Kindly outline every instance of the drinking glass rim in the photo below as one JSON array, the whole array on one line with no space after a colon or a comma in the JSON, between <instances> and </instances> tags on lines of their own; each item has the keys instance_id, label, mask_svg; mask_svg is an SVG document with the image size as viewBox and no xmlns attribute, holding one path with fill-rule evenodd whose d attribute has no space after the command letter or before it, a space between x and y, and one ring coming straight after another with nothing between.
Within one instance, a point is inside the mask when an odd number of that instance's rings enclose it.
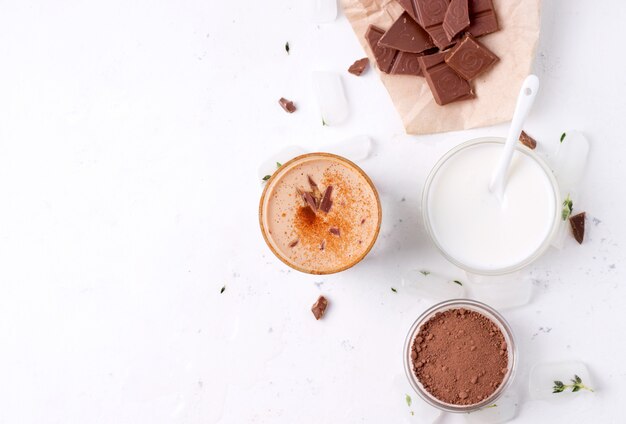
<instances>
[{"instance_id":1,"label":"drinking glass rim","mask_svg":"<svg viewBox=\"0 0 626 424\"><path fill-rule=\"evenodd\" d=\"M512 384L517 370L517 350L512 329L506 320L498 311L486 304L476 300L460 298L443 301L432 306L422 313L418 317L410 327L405 340L403 354L403 360L405 372L410 384L416 393L426 402L432 406L445 412L462 413L473 412L494 404ZM487 398L478 403L470 405L457 405L444 402L436 398L424 389L422 384L412 371L411 350L413 340L422 325L436 313L458 308L464 308L481 313L495 323L501 330L507 344L508 360L508 371L504 378L503 383Z\"/></svg>"},{"instance_id":2,"label":"drinking glass rim","mask_svg":"<svg viewBox=\"0 0 626 424\"><path fill-rule=\"evenodd\" d=\"M425 182L422 194L422 216L426 230L430 238L439 251L446 259L465 271L478 275L493 276L508 274L518 271L531 263L541 256L549 247L559 228L561 217L560 205L561 201L558 183L551 169L542 158L530 149L520 144L515 146L516 151L526 155L536 162L545 173L551 185L555 204L555 213L551 228L543 242L534 252L521 262L501 269L478 269L463 263L449 254L437 240L433 230L428 211L429 203L428 199L432 183L439 170L449 159L461 151L479 144L504 144L505 138L501 137L491 136L471 139L452 148L441 157L432 168Z\"/></svg>"}]
</instances>

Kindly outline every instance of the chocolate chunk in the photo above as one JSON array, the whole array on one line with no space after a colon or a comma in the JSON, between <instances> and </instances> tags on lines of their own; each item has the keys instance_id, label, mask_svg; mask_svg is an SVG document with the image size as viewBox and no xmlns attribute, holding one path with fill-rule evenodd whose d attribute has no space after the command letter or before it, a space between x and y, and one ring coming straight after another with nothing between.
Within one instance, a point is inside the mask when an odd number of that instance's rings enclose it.
<instances>
[{"instance_id":1,"label":"chocolate chunk","mask_svg":"<svg viewBox=\"0 0 626 424\"><path fill-rule=\"evenodd\" d=\"M470 25L469 9L468 0L451 0L446 12L443 23L443 28L447 36L450 41L458 34Z\"/></svg>"},{"instance_id":2,"label":"chocolate chunk","mask_svg":"<svg viewBox=\"0 0 626 424\"><path fill-rule=\"evenodd\" d=\"M415 53L399 52L393 65L391 69L390 74L399 75L405 75L424 76L420 66L418 58L424 54L419 53L415 55Z\"/></svg>"},{"instance_id":3,"label":"chocolate chunk","mask_svg":"<svg viewBox=\"0 0 626 424\"><path fill-rule=\"evenodd\" d=\"M431 55L419 57L420 65L428 83L436 102L440 105L444 105L452 102L474 98L475 96L469 83L458 75L454 70L445 63L445 55L447 54L442 52Z\"/></svg>"},{"instance_id":4,"label":"chocolate chunk","mask_svg":"<svg viewBox=\"0 0 626 424\"><path fill-rule=\"evenodd\" d=\"M314 316L315 316L316 320L318 320L323 317L328 305L328 303L327 299L323 296L319 296L319 297L315 303L313 304L311 309Z\"/></svg>"},{"instance_id":5,"label":"chocolate chunk","mask_svg":"<svg viewBox=\"0 0 626 424\"><path fill-rule=\"evenodd\" d=\"M303 198L312 211L315 212L317 211L317 204L314 198L310 192L303 192L302 195Z\"/></svg>"},{"instance_id":6,"label":"chocolate chunk","mask_svg":"<svg viewBox=\"0 0 626 424\"><path fill-rule=\"evenodd\" d=\"M586 214L587 213L583 212L576 215L570 217L569 220L573 235L576 240L581 245L584 239L585 227L585 222Z\"/></svg>"},{"instance_id":7,"label":"chocolate chunk","mask_svg":"<svg viewBox=\"0 0 626 424\"><path fill-rule=\"evenodd\" d=\"M377 44L384 34L383 30L373 25L370 25L366 33L366 38L378 65L379 70L385 73L389 73L392 67L395 58L398 52L397 50L384 47Z\"/></svg>"},{"instance_id":8,"label":"chocolate chunk","mask_svg":"<svg viewBox=\"0 0 626 424\"><path fill-rule=\"evenodd\" d=\"M329 230L330 233L337 236L340 236L340 232L339 228L335 227L331 227Z\"/></svg>"},{"instance_id":9,"label":"chocolate chunk","mask_svg":"<svg viewBox=\"0 0 626 424\"><path fill-rule=\"evenodd\" d=\"M359 76L365 71L369 64L369 60L368 57L357 60L349 67L348 72L353 74L357 76Z\"/></svg>"},{"instance_id":10,"label":"chocolate chunk","mask_svg":"<svg viewBox=\"0 0 626 424\"><path fill-rule=\"evenodd\" d=\"M333 185L329 185L326 189L320 204L319 208L322 212L327 213L329 212L332 206L333 201L332 203L331 197L333 189Z\"/></svg>"},{"instance_id":11,"label":"chocolate chunk","mask_svg":"<svg viewBox=\"0 0 626 424\"><path fill-rule=\"evenodd\" d=\"M483 45L477 41L470 35L466 35L445 57L445 62L462 77L467 80L472 80L492 67L498 61L498 57Z\"/></svg>"},{"instance_id":12,"label":"chocolate chunk","mask_svg":"<svg viewBox=\"0 0 626 424\"><path fill-rule=\"evenodd\" d=\"M323 250L321 251L325 250L326 241L325 240L322 240L321 244L320 242L320 250Z\"/></svg>"},{"instance_id":13,"label":"chocolate chunk","mask_svg":"<svg viewBox=\"0 0 626 424\"><path fill-rule=\"evenodd\" d=\"M429 36L411 16L405 11L392 25L384 34L379 41L379 45L385 47L411 53L421 53L435 46Z\"/></svg>"},{"instance_id":14,"label":"chocolate chunk","mask_svg":"<svg viewBox=\"0 0 626 424\"><path fill-rule=\"evenodd\" d=\"M321 199L321 193L318 186L314 181L310 175L306 175L312 192L313 199L315 200L316 207L319 207Z\"/></svg>"},{"instance_id":15,"label":"chocolate chunk","mask_svg":"<svg viewBox=\"0 0 626 424\"><path fill-rule=\"evenodd\" d=\"M300 239L296 239L294 240L289 243L289 247L292 248L296 246L298 244L299 240Z\"/></svg>"},{"instance_id":16,"label":"chocolate chunk","mask_svg":"<svg viewBox=\"0 0 626 424\"><path fill-rule=\"evenodd\" d=\"M408 14L416 21L418 21L416 7L415 1L413 0L397 0L397 1Z\"/></svg>"},{"instance_id":17,"label":"chocolate chunk","mask_svg":"<svg viewBox=\"0 0 626 424\"><path fill-rule=\"evenodd\" d=\"M496 15L492 0L469 0L470 20L471 24L467 31L474 37L480 37L480 36L495 32L499 29Z\"/></svg>"},{"instance_id":18,"label":"chocolate chunk","mask_svg":"<svg viewBox=\"0 0 626 424\"><path fill-rule=\"evenodd\" d=\"M291 113L295 112L296 108L293 102L282 97L278 100L280 105L286 112Z\"/></svg>"},{"instance_id":19,"label":"chocolate chunk","mask_svg":"<svg viewBox=\"0 0 626 424\"><path fill-rule=\"evenodd\" d=\"M431 37L435 45L442 50L448 47L452 44L448 38L444 29L443 24L450 0L412 0L408 2L401 2L401 4L410 15L411 13L410 8L416 16L415 19L420 25Z\"/></svg>"},{"instance_id":20,"label":"chocolate chunk","mask_svg":"<svg viewBox=\"0 0 626 424\"><path fill-rule=\"evenodd\" d=\"M536 140L531 137L524 131L522 131L519 138L519 141L526 146L531 149L535 149L537 145L537 144Z\"/></svg>"}]
</instances>

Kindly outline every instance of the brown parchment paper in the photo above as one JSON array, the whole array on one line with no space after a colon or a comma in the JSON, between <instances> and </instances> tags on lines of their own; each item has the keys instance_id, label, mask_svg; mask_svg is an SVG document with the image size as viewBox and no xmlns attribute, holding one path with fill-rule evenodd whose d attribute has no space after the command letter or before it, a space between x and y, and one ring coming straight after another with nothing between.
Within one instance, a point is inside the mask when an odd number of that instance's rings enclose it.
<instances>
[{"instance_id":1,"label":"brown parchment paper","mask_svg":"<svg viewBox=\"0 0 626 424\"><path fill-rule=\"evenodd\" d=\"M541 0L492 0L497 14L500 31L478 39L495 53L501 59L492 69L472 82L477 99L457 102L442 106L437 105L424 78L410 76L390 75L378 72L403 122L407 133L415 135L466 129L497 124L511 119L519 90L523 80L530 72L540 31L540 12ZM341 0L342 7L356 34L374 67L376 62L364 36L369 25L374 24L386 30L402 12L401 6L394 0Z\"/></svg>"}]
</instances>

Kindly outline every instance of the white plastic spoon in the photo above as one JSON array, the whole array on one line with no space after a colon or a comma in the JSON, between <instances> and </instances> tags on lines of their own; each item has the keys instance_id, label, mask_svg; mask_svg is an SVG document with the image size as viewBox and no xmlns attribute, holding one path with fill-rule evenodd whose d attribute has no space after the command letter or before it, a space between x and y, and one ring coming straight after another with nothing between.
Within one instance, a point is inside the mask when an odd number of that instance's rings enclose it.
<instances>
[{"instance_id":1,"label":"white plastic spoon","mask_svg":"<svg viewBox=\"0 0 626 424\"><path fill-rule=\"evenodd\" d=\"M536 75L529 75L524 81L520 91L509 131L501 157L493 175L489 188L500 200L502 200L506 183L506 175L517 143L523 127L524 122L532 106L539 87L539 81Z\"/></svg>"}]
</instances>

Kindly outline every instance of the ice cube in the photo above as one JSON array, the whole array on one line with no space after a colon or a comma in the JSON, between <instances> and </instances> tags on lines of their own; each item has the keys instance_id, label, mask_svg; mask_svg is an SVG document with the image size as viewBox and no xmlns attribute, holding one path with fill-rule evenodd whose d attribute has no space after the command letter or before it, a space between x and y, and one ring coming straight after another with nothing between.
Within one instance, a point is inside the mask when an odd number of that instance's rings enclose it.
<instances>
[{"instance_id":1,"label":"ice cube","mask_svg":"<svg viewBox=\"0 0 626 424\"><path fill-rule=\"evenodd\" d=\"M353 161L361 161L367 159L370 155L373 149L373 143L371 138L365 135L357 135L341 141L328 145L326 149L328 151L345 157Z\"/></svg>"},{"instance_id":2,"label":"ice cube","mask_svg":"<svg viewBox=\"0 0 626 424\"><path fill-rule=\"evenodd\" d=\"M584 174L586 166L589 150L589 143L587 139L581 132L575 131L567 131L565 136L560 144L557 152L554 158L554 170L562 193L565 197L568 192L577 188Z\"/></svg>"},{"instance_id":3,"label":"ice cube","mask_svg":"<svg viewBox=\"0 0 626 424\"><path fill-rule=\"evenodd\" d=\"M297 156L304 154L306 151L298 146L289 146L272 155L261 163L258 169L258 175L259 181L263 182L267 175L271 176L278 168L279 166L283 164Z\"/></svg>"},{"instance_id":4,"label":"ice cube","mask_svg":"<svg viewBox=\"0 0 626 424\"><path fill-rule=\"evenodd\" d=\"M559 393L553 393L556 381L562 382L565 385L573 385L572 380L578 376L585 387L593 389L595 387L587 367L583 362L577 361L564 361L560 362L542 363L534 366L530 373L529 386L530 396L535 399L552 400L558 400L571 399L583 395L588 395L593 392L584 388L574 392L572 387L565 387L563 391Z\"/></svg>"},{"instance_id":5,"label":"ice cube","mask_svg":"<svg viewBox=\"0 0 626 424\"><path fill-rule=\"evenodd\" d=\"M405 290L418 296L436 301L458 298L463 298L465 293L463 283L426 270L417 268L418 269L412 269L404 273L401 280L401 285Z\"/></svg>"},{"instance_id":6,"label":"ice cube","mask_svg":"<svg viewBox=\"0 0 626 424\"><path fill-rule=\"evenodd\" d=\"M492 404L478 411L470 413L465 416L467 422L471 424L497 424L506 422L512 419L516 416L519 405L520 399L517 392L509 389L506 393L502 395L499 399Z\"/></svg>"},{"instance_id":7,"label":"ice cube","mask_svg":"<svg viewBox=\"0 0 626 424\"><path fill-rule=\"evenodd\" d=\"M414 392L413 388L409 384L405 375L396 375L393 379L392 396L398 401L398 408L406 408L407 412L405 422L410 423L415 423L434 424L442 414L440 410L430 405L420 398L418 394Z\"/></svg>"},{"instance_id":8,"label":"ice cube","mask_svg":"<svg viewBox=\"0 0 626 424\"><path fill-rule=\"evenodd\" d=\"M336 125L345 121L348 115L348 103L345 94L341 78L339 74L332 72L315 71L312 76L314 92L320 109L322 123L326 125Z\"/></svg>"},{"instance_id":9,"label":"ice cube","mask_svg":"<svg viewBox=\"0 0 626 424\"><path fill-rule=\"evenodd\" d=\"M517 273L499 276L479 276L468 273L469 284L468 290L474 299L485 303L497 309L504 309L518 307L529 303L532 296L533 286L530 279Z\"/></svg>"},{"instance_id":10,"label":"ice cube","mask_svg":"<svg viewBox=\"0 0 626 424\"><path fill-rule=\"evenodd\" d=\"M335 20L337 16L337 0L308 0L309 6L309 11L311 18L312 22L317 23L326 23L331 22Z\"/></svg>"}]
</instances>

